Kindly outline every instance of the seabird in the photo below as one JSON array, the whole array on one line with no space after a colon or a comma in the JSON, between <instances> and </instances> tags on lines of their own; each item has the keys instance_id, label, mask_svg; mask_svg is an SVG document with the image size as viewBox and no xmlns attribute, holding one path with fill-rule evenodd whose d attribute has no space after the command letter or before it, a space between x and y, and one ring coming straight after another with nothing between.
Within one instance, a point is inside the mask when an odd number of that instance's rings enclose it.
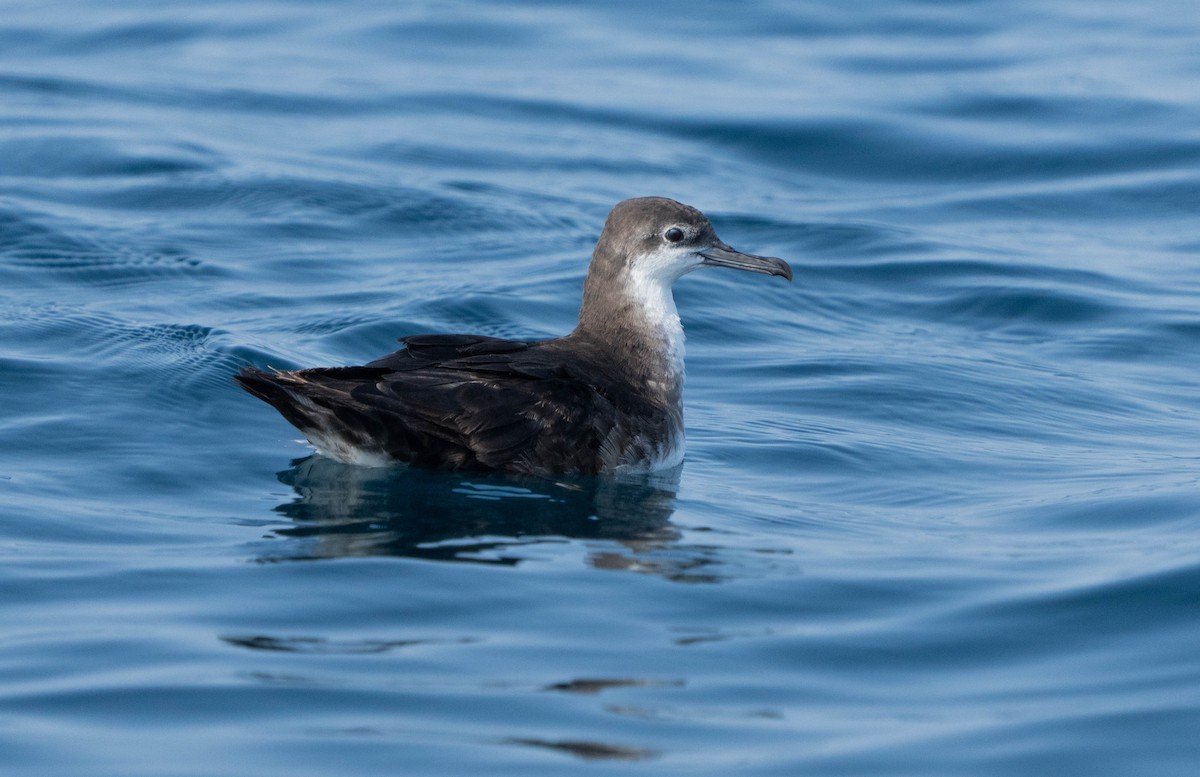
<instances>
[{"instance_id":1,"label":"seabird","mask_svg":"<svg viewBox=\"0 0 1200 777\"><path fill-rule=\"evenodd\" d=\"M597 474L653 471L677 466L683 459L682 385L684 376L684 334L670 288L675 280L700 267L720 266L792 279L791 267L781 259L740 253L720 240L708 219L697 209L663 197L645 197L620 201L608 216L589 265L577 327L567 336L539 341L519 341L472 335L439 334L402 337L405 348L365 365L268 372L247 366L234 378L243 388L276 408L320 452L343 463L378 466L401 462L416 466L463 470L498 470L543 475L559 473Z\"/></svg>"}]
</instances>

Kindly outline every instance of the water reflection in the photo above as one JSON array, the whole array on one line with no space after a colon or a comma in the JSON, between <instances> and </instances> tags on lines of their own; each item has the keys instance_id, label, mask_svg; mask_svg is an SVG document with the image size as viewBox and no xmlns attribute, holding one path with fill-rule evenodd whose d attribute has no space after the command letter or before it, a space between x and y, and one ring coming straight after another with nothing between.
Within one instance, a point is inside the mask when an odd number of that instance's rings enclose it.
<instances>
[{"instance_id":1,"label":"water reflection","mask_svg":"<svg viewBox=\"0 0 1200 777\"><path fill-rule=\"evenodd\" d=\"M548 543L586 541L588 563L597 568L647 572L686 582L711 582L719 579L705 568L716 562L712 547L679 545L680 532L671 522L681 468L636 478L538 478L487 473L450 473L402 468L372 469L343 465L315 455L298 461L277 477L296 492L293 499L274 508L294 522L274 534L290 540L284 548L260 555L263 560L307 559L388 555L513 566L545 550Z\"/></svg>"}]
</instances>

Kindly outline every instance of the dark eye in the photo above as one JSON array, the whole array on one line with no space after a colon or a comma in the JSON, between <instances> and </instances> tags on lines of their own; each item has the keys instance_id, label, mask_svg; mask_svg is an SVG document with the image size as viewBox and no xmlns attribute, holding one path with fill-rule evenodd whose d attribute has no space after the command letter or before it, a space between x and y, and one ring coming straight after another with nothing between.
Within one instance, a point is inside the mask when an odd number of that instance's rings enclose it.
<instances>
[{"instance_id":1,"label":"dark eye","mask_svg":"<svg viewBox=\"0 0 1200 777\"><path fill-rule=\"evenodd\" d=\"M684 236L684 232L680 229L676 227L672 227L665 231L664 238L669 242L676 243L682 240Z\"/></svg>"}]
</instances>

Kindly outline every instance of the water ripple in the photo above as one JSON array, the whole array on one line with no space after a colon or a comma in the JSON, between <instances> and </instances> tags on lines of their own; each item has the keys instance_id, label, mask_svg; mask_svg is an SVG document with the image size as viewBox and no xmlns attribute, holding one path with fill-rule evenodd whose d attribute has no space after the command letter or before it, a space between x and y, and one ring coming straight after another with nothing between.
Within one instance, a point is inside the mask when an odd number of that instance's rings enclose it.
<instances>
[{"instance_id":1,"label":"water ripple","mask_svg":"<svg viewBox=\"0 0 1200 777\"><path fill-rule=\"evenodd\" d=\"M1188 1L1019 3L565 4L177 3L9 1L0 36L0 630L0 770L44 774L290 773L549 774L572 768L706 774L1192 775L1197 759L1197 569L1200 278L1198 14ZM669 195L701 207L732 246L792 261L795 283L714 269L681 279L676 296L688 337L687 461L668 477L642 483L348 468L313 455L290 426L228 380L244 362L290 367L367 361L416 331L470 331L523 338L562 334L574 325L587 258L611 205L641 193Z\"/></svg>"}]
</instances>

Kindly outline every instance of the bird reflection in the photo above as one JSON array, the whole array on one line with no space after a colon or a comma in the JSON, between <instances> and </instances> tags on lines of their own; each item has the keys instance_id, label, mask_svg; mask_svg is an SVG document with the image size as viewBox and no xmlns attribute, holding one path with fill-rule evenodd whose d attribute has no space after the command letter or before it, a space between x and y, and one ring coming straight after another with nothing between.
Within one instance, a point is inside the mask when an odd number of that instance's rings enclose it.
<instances>
[{"instance_id":1,"label":"bird reflection","mask_svg":"<svg viewBox=\"0 0 1200 777\"><path fill-rule=\"evenodd\" d=\"M555 477L547 478L497 473L444 472L400 467L375 469L344 465L318 455L299 460L276 477L295 491L295 498L274 508L294 523L273 533L289 543L260 556L265 561L388 555L437 560L514 566L544 550L547 543L585 541L588 562L592 567L652 573L683 582L714 582L717 578L705 569L715 561L711 547L679 547L680 532L671 522L681 468L632 478Z\"/></svg>"}]
</instances>

